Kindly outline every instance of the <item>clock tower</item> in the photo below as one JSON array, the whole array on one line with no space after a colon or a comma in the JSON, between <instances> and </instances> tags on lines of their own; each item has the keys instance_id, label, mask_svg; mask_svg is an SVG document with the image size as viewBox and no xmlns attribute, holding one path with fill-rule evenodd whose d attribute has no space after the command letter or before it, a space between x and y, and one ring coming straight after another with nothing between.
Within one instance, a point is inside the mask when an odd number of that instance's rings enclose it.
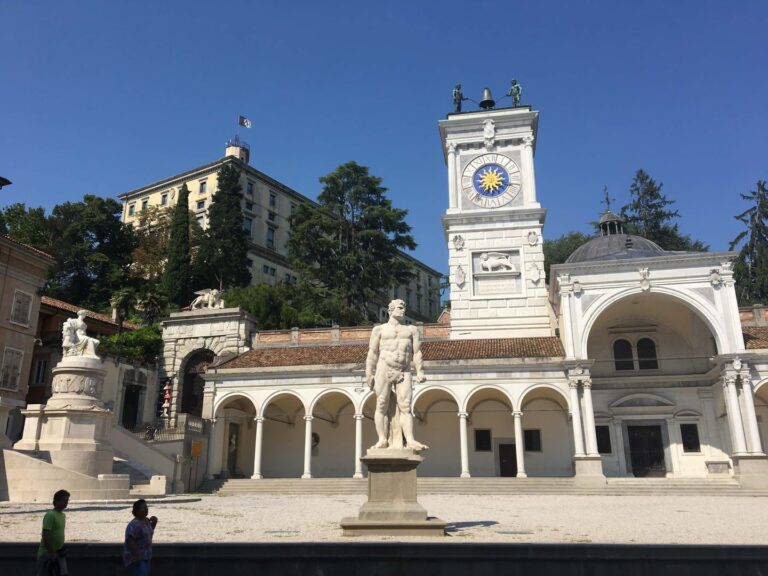
<instances>
[{"instance_id":1,"label":"clock tower","mask_svg":"<svg viewBox=\"0 0 768 576\"><path fill-rule=\"evenodd\" d=\"M538 113L526 105L512 108L453 113L439 123L440 136L448 169L449 206L443 220L449 251L451 318L451 339L541 336L553 336L545 281L542 230L546 212L537 201L533 160L537 135Z\"/></svg>"}]
</instances>

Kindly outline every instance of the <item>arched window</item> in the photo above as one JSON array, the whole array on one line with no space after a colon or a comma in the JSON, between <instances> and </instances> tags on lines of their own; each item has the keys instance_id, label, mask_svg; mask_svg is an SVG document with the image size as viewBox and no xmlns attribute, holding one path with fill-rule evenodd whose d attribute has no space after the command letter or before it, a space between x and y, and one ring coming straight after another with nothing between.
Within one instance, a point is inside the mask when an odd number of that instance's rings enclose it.
<instances>
[{"instance_id":1,"label":"arched window","mask_svg":"<svg viewBox=\"0 0 768 576\"><path fill-rule=\"evenodd\" d=\"M615 369L618 371L634 370L634 365L633 358L632 347L629 341L624 339L619 339L614 342L613 347L614 360L615 364Z\"/></svg>"},{"instance_id":2,"label":"arched window","mask_svg":"<svg viewBox=\"0 0 768 576\"><path fill-rule=\"evenodd\" d=\"M656 348L654 341L648 338L641 338L637 343L637 351L639 370L649 369L658 369L658 364Z\"/></svg>"}]
</instances>

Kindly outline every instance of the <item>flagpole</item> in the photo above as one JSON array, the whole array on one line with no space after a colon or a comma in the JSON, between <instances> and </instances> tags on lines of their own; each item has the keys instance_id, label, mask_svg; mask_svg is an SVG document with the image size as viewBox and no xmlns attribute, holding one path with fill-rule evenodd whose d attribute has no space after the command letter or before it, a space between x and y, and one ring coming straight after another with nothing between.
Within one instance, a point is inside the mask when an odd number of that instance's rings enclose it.
<instances>
[{"instance_id":1,"label":"flagpole","mask_svg":"<svg viewBox=\"0 0 768 576\"><path fill-rule=\"evenodd\" d=\"M239 126L240 128L239 114L238 117L237 122L236 137L238 140L239 142Z\"/></svg>"}]
</instances>

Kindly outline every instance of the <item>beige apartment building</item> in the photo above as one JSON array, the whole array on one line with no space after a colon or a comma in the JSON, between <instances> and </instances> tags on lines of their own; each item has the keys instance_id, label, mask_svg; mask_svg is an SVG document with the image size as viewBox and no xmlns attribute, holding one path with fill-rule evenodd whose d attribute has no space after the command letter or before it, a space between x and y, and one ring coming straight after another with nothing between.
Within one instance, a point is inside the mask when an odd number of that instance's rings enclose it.
<instances>
[{"instance_id":1,"label":"beige apartment building","mask_svg":"<svg viewBox=\"0 0 768 576\"><path fill-rule=\"evenodd\" d=\"M316 204L312 200L249 165L249 145L235 137L227 143L224 157L213 162L161 180L120 195L123 206L123 221L130 224L137 223L141 211L153 206L170 207L176 203L178 192L185 183L189 190L189 205L203 229L207 226L207 212L217 188L217 173L223 165L232 164L241 172L242 204L245 230L250 234L249 261L253 283L296 282L296 276L287 259L287 244L290 227L289 217L300 203ZM442 274L403 252L402 256L413 266L414 276L409 284L391 288L388 294L382 295L381 302L372 303L381 319L387 318L386 304L392 296L406 300L410 319L414 321L434 321L440 313L440 287Z\"/></svg>"}]
</instances>

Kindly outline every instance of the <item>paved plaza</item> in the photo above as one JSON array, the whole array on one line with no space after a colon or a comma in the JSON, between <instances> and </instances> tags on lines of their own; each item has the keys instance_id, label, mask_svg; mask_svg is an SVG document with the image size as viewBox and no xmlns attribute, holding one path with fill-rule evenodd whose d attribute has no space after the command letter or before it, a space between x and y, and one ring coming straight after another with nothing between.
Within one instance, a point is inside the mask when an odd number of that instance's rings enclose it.
<instances>
[{"instance_id":1,"label":"paved plaza","mask_svg":"<svg viewBox=\"0 0 768 576\"><path fill-rule=\"evenodd\" d=\"M532 543L726 544L768 544L768 497L654 496L568 496L564 495L478 496L429 495L418 499L429 513L448 522L448 538L400 538L405 541ZM342 517L355 515L365 496L305 496L248 495L244 496L202 496L201 501L158 504L150 502L150 513L159 517L155 541L159 543L182 542L277 542L394 541L391 537L344 538L338 524ZM130 506L126 504L74 504L67 511L67 541L72 542L122 542L125 525L131 518ZM47 507L43 505L0 503L0 540L24 542L39 540L41 518Z\"/></svg>"}]
</instances>

